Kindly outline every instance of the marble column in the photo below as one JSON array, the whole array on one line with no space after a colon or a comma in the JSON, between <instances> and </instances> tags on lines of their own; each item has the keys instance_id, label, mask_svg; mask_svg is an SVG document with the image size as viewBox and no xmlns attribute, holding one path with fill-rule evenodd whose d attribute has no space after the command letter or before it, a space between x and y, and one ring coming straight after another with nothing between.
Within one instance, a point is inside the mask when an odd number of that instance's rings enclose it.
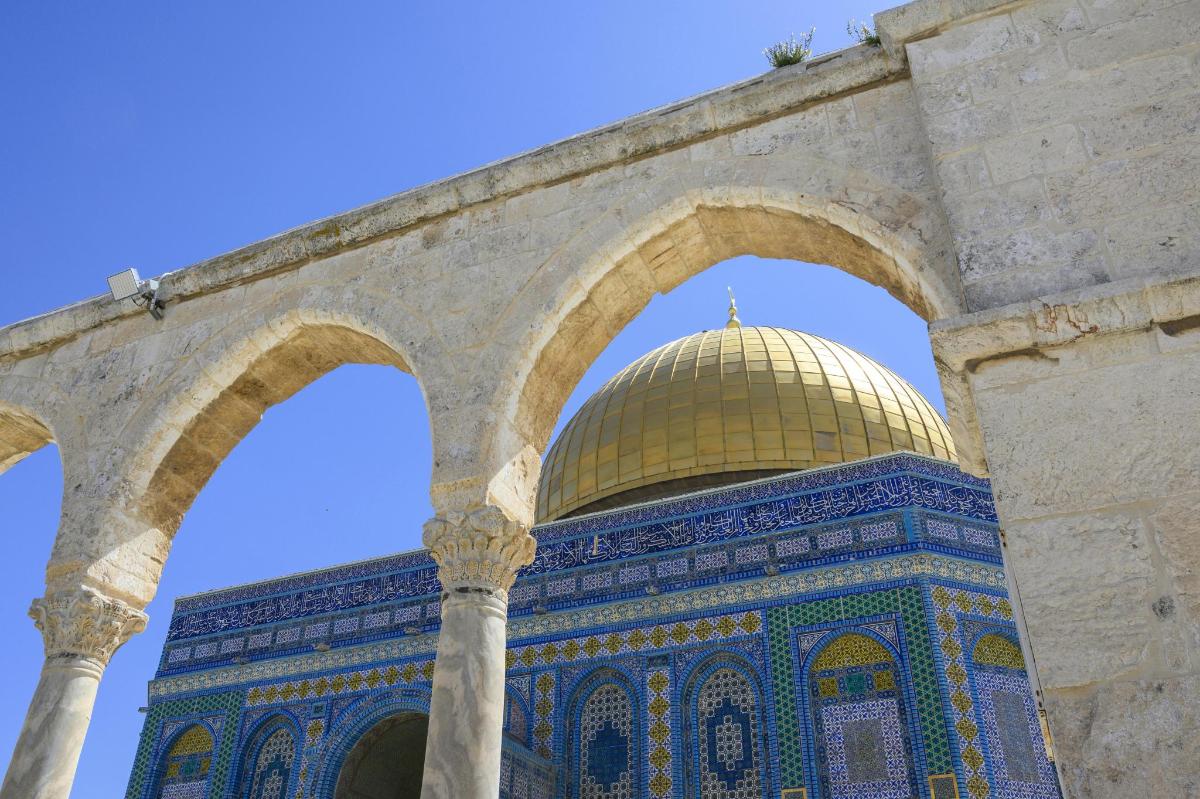
<instances>
[{"instance_id":1,"label":"marble column","mask_svg":"<svg viewBox=\"0 0 1200 799\"><path fill-rule=\"evenodd\" d=\"M147 617L143 612L86 586L75 591L56 593L34 601L28 612L43 635L46 660L0 792L0 799L68 799L80 754L89 724L101 676L114 651L132 636L145 628Z\"/></svg>"},{"instance_id":2,"label":"marble column","mask_svg":"<svg viewBox=\"0 0 1200 799\"><path fill-rule=\"evenodd\" d=\"M424 541L438 565L443 589L441 597L441 626L434 675L422 793L423 799L494 799L498 796L505 684L505 662L507 595L518 569L532 562L536 544L526 527L508 518L498 507L486 506L463 512L448 513L430 520L425 526Z\"/></svg>"}]
</instances>

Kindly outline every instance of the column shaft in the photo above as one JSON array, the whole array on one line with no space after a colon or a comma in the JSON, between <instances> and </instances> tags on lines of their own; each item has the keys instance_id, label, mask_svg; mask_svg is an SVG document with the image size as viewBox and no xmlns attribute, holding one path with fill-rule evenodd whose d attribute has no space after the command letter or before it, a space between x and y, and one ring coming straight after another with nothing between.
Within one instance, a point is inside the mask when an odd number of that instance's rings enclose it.
<instances>
[{"instance_id":1,"label":"column shaft","mask_svg":"<svg viewBox=\"0 0 1200 799\"><path fill-rule=\"evenodd\" d=\"M422 790L422 799L494 799L498 794L505 685L506 601L496 595L475 589L461 589L447 595L441 606L442 623L433 682L429 729Z\"/></svg>"},{"instance_id":2,"label":"column shaft","mask_svg":"<svg viewBox=\"0 0 1200 799\"><path fill-rule=\"evenodd\" d=\"M69 796L85 736L89 725L102 671L95 663L83 658L48 658L44 665L0 792L0 799L65 799Z\"/></svg>"},{"instance_id":3,"label":"column shaft","mask_svg":"<svg viewBox=\"0 0 1200 799\"><path fill-rule=\"evenodd\" d=\"M0 792L0 799L68 799L103 671L115 651L134 634L145 629L147 618L143 612L86 586L34 600L29 612L43 636L46 660Z\"/></svg>"},{"instance_id":4,"label":"column shaft","mask_svg":"<svg viewBox=\"0 0 1200 799\"><path fill-rule=\"evenodd\" d=\"M428 521L423 538L438 566L443 589L441 596L441 626L434 674L422 792L423 799L496 799L499 793L502 731L505 690L505 664L507 597L518 569L532 562L536 545L528 530L491 505L460 512L451 512Z\"/></svg>"}]
</instances>

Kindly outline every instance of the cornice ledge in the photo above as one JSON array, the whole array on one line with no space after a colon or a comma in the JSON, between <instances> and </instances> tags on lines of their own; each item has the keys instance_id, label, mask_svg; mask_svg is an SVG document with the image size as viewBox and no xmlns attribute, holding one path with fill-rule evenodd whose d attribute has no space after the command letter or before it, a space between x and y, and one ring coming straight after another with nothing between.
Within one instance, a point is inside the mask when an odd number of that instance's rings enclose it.
<instances>
[{"instance_id":1,"label":"cornice ledge","mask_svg":"<svg viewBox=\"0 0 1200 799\"><path fill-rule=\"evenodd\" d=\"M956 372L972 372L985 361L1059 347L1084 338L1160 328L1165 334L1173 336L1200 325L1200 270L1182 274L1138 277L1045 296L1036 299L938 321L929 325L936 360Z\"/></svg>"},{"instance_id":2,"label":"cornice ledge","mask_svg":"<svg viewBox=\"0 0 1200 799\"><path fill-rule=\"evenodd\" d=\"M875 29L884 50L896 60L906 61L904 44L933 36L946 29L973 19L1000 13L1010 7L1018 4L1019 0L917 0L873 15Z\"/></svg>"}]
</instances>

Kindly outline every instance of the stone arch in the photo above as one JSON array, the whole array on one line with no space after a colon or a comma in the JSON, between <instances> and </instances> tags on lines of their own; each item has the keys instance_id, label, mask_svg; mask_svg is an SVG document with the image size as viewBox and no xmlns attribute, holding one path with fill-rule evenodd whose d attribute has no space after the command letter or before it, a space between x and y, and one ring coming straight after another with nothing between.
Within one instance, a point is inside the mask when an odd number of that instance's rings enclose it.
<instances>
[{"instance_id":1,"label":"stone arch","mask_svg":"<svg viewBox=\"0 0 1200 799\"><path fill-rule=\"evenodd\" d=\"M766 796L769 790L768 743L765 735L767 707L761 678L754 666L740 653L729 650L720 650L699 661L687 672L680 695L684 752L683 764L684 778L683 795L695 799L712 795ZM737 740L733 753L716 752L712 739L717 736ZM728 705L729 713L721 713Z\"/></svg>"},{"instance_id":2,"label":"stone arch","mask_svg":"<svg viewBox=\"0 0 1200 799\"><path fill-rule=\"evenodd\" d=\"M57 440L48 423L33 412L25 408L7 403L0 399L0 474L39 449Z\"/></svg>"},{"instance_id":3,"label":"stone arch","mask_svg":"<svg viewBox=\"0 0 1200 799\"><path fill-rule=\"evenodd\" d=\"M611 339L659 293L665 293L695 275L731 257L746 255L828 264L883 288L927 321L953 316L963 309L961 289L943 214L929 201L853 169L814 159L759 160L739 174L714 176L697 166L677 173L659 189L638 193L614 208L553 256L523 291L528 307L517 298L508 313L536 314L540 323L530 326L516 348L515 383L500 390L509 392L500 399L512 426L493 454L493 472L516 451L515 441L542 452L564 404L583 374Z\"/></svg>"},{"instance_id":4,"label":"stone arch","mask_svg":"<svg viewBox=\"0 0 1200 799\"><path fill-rule=\"evenodd\" d=\"M127 420L118 440L131 442L126 458L113 465L121 477L99 500L96 519L87 519L91 531L64 538L61 530L47 575L58 581L82 572L82 581L97 583L119 596L143 605L152 598L172 539L186 511L225 457L257 425L265 411L341 365L352 363L388 365L417 377L396 336L356 314L304 308L291 308L275 314L249 313L187 358ZM290 297L283 297L273 307L286 307ZM428 397L418 378L428 413Z\"/></svg>"},{"instance_id":5,"label":"stone arch","mask_svg":"<svg viewBox=\"0 0 1200 799\"><path fill-rule=\"evenodd\" d=\"M351 363L389 365L413 374L401 348L386 332L349 315L297 308L257 326L221 350L212 363L191 374L191 384L173 393L154 416L160 421L139 449L143 453L130 471L136 494L135 514L161 530L174 532L192 501L226 455L256 426L263 413L339 366Z\"/></svg>"},{"instance_id":6,"label":"stone arch","mask_svg":"<svg viewBox=\"0 0 1200 799\"><path fill-rule=\"evenodd\" d=\"M625 675L610 667L599 667L576 685L567 706L567 797L640 795L642 789L642 759L641 709L638 700L638 693ZM588 780L595 790L583 789ZM604 757L596 757L602 748Z\"/></svg>"},{"instance_id":7,"label":"stone arch","mask_svg":"<svg viewBox=\"0 0 1200 799\"><path fill-rule=\"evenodd\" d=\"M304 737L297 722L290 714L281 712L266 717L254 725L242 749L234 795L240 799L261 799L272 796L291 796L297 783L300 763L300 748Z\"/></svg>"}]
</instances>

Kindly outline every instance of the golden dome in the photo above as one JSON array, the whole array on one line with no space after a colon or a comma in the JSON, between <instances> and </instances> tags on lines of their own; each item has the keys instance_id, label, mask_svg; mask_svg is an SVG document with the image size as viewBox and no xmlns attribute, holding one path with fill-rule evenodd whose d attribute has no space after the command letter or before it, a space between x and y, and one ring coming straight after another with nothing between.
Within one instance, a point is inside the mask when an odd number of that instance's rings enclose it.
<instances>
[{"instance_id":1,"label":"golden dome","mask_svg":"<svg viewBox=\"0 0 1200 799\"><path fill-rule=\"evenodd\" d=\"M743 327L733 318L726 329L702 332L671 342L643 356L608 381L571 419L546 455L539 485L537 522L550 521L581 510L587 511L780 472L809 468L907 449L952 461L957 459L949 431L941 416L909 383L871 359L832 341L794 330L766 327Z\"/></svg>"}]
</instances>

